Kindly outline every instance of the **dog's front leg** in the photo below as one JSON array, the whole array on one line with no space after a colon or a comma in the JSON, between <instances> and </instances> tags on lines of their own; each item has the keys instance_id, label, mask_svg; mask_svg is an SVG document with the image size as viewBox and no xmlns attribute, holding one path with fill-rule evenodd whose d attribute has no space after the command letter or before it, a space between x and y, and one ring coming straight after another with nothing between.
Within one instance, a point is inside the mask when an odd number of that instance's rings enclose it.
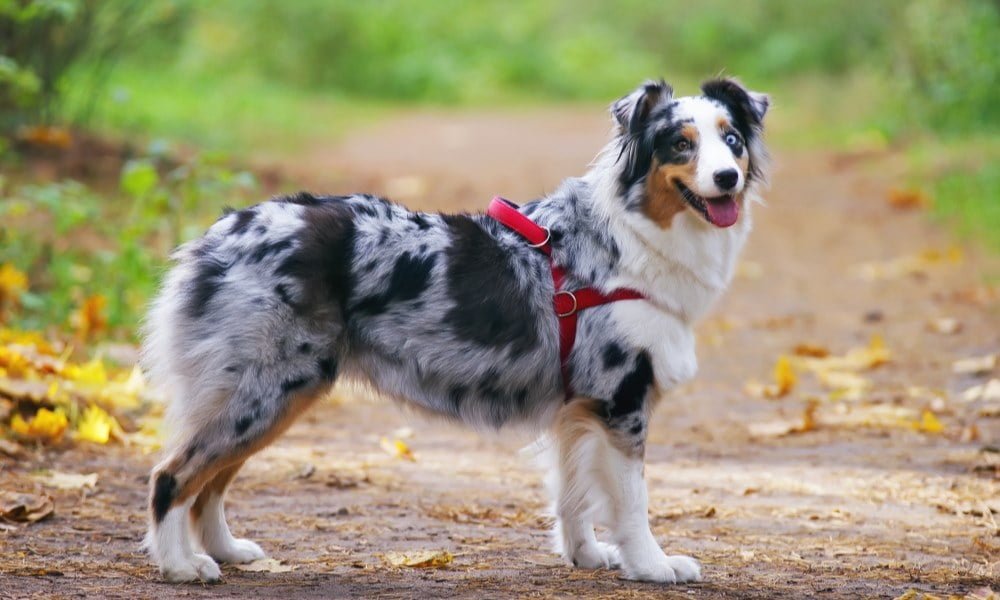
<instances>
[{"instance_id":1,"label":"dog's front leg","mask_svg":"<svg viewBox=\"0 0 1000 600\"><path fill-rule=\"evenodd\" d=\"M635 580L674 583L701 581L700 565L693 558L681 555L667 556L659 546L649 526L647 489L643 476L643 461L641 449L621 447L625 444L617 443L613 431L605 448L605 489L609 502L608 513L613 539L619 549L625 576Z\"/></svg>"}]
</instances>

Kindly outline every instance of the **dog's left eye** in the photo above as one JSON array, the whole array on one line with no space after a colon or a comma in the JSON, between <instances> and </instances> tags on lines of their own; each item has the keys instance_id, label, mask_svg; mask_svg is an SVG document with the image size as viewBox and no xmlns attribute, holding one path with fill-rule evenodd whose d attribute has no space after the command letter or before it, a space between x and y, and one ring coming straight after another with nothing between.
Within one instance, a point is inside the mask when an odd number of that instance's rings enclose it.
<instances>
[{"instance_id":1,"label":"dog's left eye","mask_svg":"<svg viewBox=\"0 0 1000 600\"><path fill-rule=\"evenodd\" d=\"M738 136L734 133L730 132L725 136L724 140L727 145L734 147L740 144L740 140Z\"/></svg>"}]
</instances>

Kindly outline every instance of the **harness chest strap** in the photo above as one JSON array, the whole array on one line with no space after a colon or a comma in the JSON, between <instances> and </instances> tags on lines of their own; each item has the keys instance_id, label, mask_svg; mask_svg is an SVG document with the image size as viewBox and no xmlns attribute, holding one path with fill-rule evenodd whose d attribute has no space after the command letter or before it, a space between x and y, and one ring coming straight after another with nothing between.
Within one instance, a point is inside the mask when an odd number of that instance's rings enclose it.
<instances>
[{"instance_id":1,"label":"harness chest strap","mask_svg":"<svg viewBox=\"0 0 1000 600\"><path fill-rule=\"evenodd\" d=\"M549 230L536 224L521 212L516 204L500 197L494 197L490 204L487 213L490 217L522 236L528 243L530 247L535 248L549 257L555 292L553 299L554 311L559 321L560 341L560 363L564 390L568 400L572 394L569 377L568 366L569 357L575 342L579 311L609 303L624 300L637 300L646 299L643 294L635 290L627 288L618 288L607 294L591 287L579 288L571 291L563 289L566 273L564 269L552 260L551 234Z\"/></svg>"}]
</instances>

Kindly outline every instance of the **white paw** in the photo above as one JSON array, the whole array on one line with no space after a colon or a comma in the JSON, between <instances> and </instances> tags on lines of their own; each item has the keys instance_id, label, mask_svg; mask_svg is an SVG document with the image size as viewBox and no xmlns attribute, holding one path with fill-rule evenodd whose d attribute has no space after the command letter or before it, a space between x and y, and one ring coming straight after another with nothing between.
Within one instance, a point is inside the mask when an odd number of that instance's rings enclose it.
<instances>
[{"instance_id":1,"label":"white paw","mask_svg":"<svg viewBox=\"0 0 1000 600\"><path fill-rule=\"evenodd\" d=\"M692 558L680 555L668 556L661 554L635 564L625 566L625 577L633 580L664 583L683 583L701 580L700 567L699 563Z\"/></svg>"},{"instance_id":2,"label":"white paw","mask_svg":"<svg viewBox=\"0 0 1000 600\"><path fill-rule=\"evenodd\" d=\"M213 558L220 562L235 564L247 563L267 557L265 553L259 545L252 541L247 539L233 539L228 545L222 548L215 549L210 553Z\"/></svg>"},{"instance_id":3,"label":"white paw","mask_svg":"<svg viewBox=\"0 0 1000 600\"><path fill-rule=\"evenodd\" d=\"M692 557L681 555L667 556L668 562L675 573L677 583L698 582L702 580L701 573L701 568L699 562Z\"/></svg>"},{"instance_id":4,"label":"white paw","mask_svg":"<svg viewBox=\"0 0 1000 600\"><path fill-rule=\"evenodd\" d=\"M167 581L175 583L190 582L199 580L210 583L218 582L221 577L221 572L219 567L212 558L204 554L192 554L184 560L171 564L164 564L160 569L163 576Z\"/></svg>"},{"instance_id":5,"label":"white paw","mask_svg":"<svg viewBox=\"0 0 1000 600\"><path fill-rule=\"evenodd\" d=\"M596 542L596 544L587 544L579 546L573 556L568 557L570 561L575 567L585 569L616 569L621 567L621 560L618 549L615 545L602 542Z\"/></svg>"}]
</instances>

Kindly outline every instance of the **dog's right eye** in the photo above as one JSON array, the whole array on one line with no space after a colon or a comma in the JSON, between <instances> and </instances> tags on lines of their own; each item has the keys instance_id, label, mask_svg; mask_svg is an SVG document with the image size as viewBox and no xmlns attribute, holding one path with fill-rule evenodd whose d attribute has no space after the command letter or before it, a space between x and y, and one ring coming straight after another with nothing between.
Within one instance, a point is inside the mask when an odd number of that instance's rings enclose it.
<instances>
[{"instance_id":1,"label":"dog's right eye","mask_svg":"<svg viewBox=\"0 0 1000 600\"><path fill-rule=\"evenodd\" d=\"M678 152L684 152L690 150L692 144L686 139L681 139L674 143L674 149Z\"/></svg>"}]
</instances>

